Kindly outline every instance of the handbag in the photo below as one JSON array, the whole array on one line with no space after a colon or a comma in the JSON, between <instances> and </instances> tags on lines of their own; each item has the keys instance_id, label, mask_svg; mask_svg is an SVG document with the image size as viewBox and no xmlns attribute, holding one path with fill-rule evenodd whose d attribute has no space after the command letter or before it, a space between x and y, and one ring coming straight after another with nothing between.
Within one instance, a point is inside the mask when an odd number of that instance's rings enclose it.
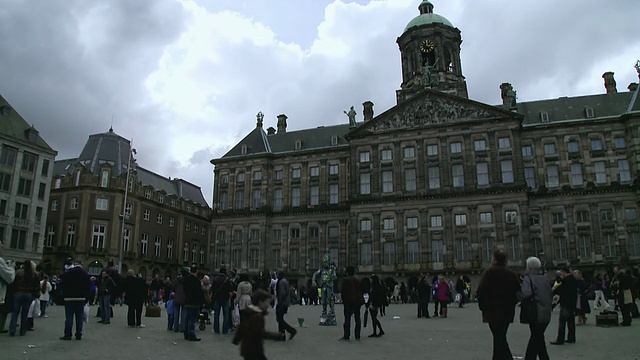
<instances>
[{"instance_id":1,"label":"handbag","mask_svg":"<svg viewBox=\"0 0 640 360\"><path fill-rule=\"evenodd\" d=\"M531 290L532 294L521 301L520 323L525 324L531 324L537 322L537 304L535 300L535 294L532 281L529 275Z\"/></svg>"}]
</instances>

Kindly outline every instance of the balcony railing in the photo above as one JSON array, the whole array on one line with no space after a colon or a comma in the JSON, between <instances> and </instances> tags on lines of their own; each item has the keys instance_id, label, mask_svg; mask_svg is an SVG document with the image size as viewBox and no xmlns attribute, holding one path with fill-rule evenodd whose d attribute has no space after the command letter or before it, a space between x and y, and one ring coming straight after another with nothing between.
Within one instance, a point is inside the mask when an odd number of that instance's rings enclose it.
<instances>
[{"instance_id":1,"label":"balcony railing","mask_svg":"<svg viewBox=\"0 0 640 360\"><path fill-rule=\"evenodd\" d=\"M13 226L27 228L29 227L29 220L16 218L13 218Z\"/></svg>"},{"instance_id":2,"label":"balcony railing","mask_svg":"<svg viewBox=\"0 0 640 360\"><path fill-rule=\"evenodd\" d=\"M102 248L91 247L89 251L90 254L95 255L99 255L106 254L108 249Z\"/></svg>"}]
</instances>

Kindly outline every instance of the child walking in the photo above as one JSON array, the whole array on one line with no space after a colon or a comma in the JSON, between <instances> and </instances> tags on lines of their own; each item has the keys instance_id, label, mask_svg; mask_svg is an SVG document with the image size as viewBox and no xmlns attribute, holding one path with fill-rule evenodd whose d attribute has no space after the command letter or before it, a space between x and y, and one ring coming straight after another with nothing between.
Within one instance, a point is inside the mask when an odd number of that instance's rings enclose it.
<instances>
[{"instance_id":1,"label":"child walking","mask_svg":"<svg viewBox=\"0 0 640 360\"><path fill-rule=\"evenodd\" d=\"M237 345L240 344L240 353L244 360L265 360L263 339L270 339L280 341L285 341L285 335L277 332L268 332L265 328L265 316L270 305L272 296L264 290L257 290L252 297L252 305L247 306L245 318L240 322L240 326L238 330L234 335L233 344Z\"/></svg>"},{"instance_id":2,"label":"child walking","mask_svg":"<svg viewBox=\"0 0 640 360\"><path fill-rule=\"evenodd\" d=\"M169 300L168 300L165 305L167 310L167 322L167 330L171 331L173 330L174 320L174 297L175 293L171 292Z\"/></svg>"}]
</instances>

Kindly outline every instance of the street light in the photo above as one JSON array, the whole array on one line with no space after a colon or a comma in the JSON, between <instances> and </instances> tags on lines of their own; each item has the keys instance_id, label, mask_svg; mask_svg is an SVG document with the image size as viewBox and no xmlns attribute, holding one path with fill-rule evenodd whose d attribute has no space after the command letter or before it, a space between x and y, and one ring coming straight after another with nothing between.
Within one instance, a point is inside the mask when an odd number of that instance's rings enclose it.
<instances>
[{"instance_id":1,"label":"street light","mask_svg":"<svg viewBox=\"0 0 640 360\"><path fill-rule=\"evenodd\" d=\"M129 185L131 170L132 154L137 154L136 149L132 148L133 138L130 142L130 148L127 167L127 174L125 188L125 193L123 203L123 210L121 216L121 221L122 221L120 237L119 246L119 255L118 272L122 275L122 268L124 253L124 248L125 222L128 217L126 213L127 200L128 196L129 189Z\"/></svg>"}]
</instances>

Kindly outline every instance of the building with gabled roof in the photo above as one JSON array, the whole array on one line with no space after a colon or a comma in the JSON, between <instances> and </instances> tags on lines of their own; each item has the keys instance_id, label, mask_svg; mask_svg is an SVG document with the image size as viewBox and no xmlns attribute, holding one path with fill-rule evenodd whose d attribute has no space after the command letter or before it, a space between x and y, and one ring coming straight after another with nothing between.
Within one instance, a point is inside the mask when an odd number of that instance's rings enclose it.
<instances>
[{"instance_id":1,"label":"building with gabled roof","mask_svg":"<svg viewBox=\"0 0 640 360\"><path fill-rule=\"evenodd\" d=\"M504 250L511 267L523 268L528 256L538 256L548 268L569 264L586 272L605 271L614 265L640 266L640 219L638 215L640 155L640 104L638 84L630 83L628 92L618 92L612 71L603 75L606 93L518 103L513 85L504 82L499 86L503 103L496 106L469 99L460 59L461 32L442 16L433 13L433 3L423 0L419 6L420 13L397 39L402 63L402 84L396 92L397 105L374 117L372 101L363 102L363 120L287 132L287 116L277 115L277 129L263 130L263 113L258 114L256 127L224 156L211 160L214 170L213 237L216 266L228 266L255 273L286 269L292 279L307 283L326 252L341 269L353 264L359 273L417 279L422 275L477 275L491 263L494 250Z\"/></svg>"},{"instance_id":2,"label":"building with gabled roof","mask_svg":"<svg viewBox=\"0 0 640 360\"><path fill-rule=\"evenodd\" d=\"M46 226L45 248L45 271L54 273L59 271L67 258L83 261L90 273L97 274L111 260L118 265L119 257L119 243L123 244L123 272L132 269L145 277L158 274L162 276L176 274L179 266L195 263L204 268L209 266L210 207L205 200L200 187L182 179L165 177L137 164L134 156L136 152L131 146L131 142L109 128L108 132L90 135L78 158L57 160L53 167L52 192Z\"/></svg>"},{"instance_id":3,"label":"building with gabled roof","mask_svg":"<svg viewBox=\"0 0 640 360\"><path fill-rule=\"evenodd\" d=\"M50 191L50 182L54 160L57 152L48 145L33 125L30 124L0 95L0 240L4 244L4 258L19 262L30 260L39 263L42 257L43 237L43 229L42 225L47 215L47 207Z\"/></svg>"}]
</instances>

